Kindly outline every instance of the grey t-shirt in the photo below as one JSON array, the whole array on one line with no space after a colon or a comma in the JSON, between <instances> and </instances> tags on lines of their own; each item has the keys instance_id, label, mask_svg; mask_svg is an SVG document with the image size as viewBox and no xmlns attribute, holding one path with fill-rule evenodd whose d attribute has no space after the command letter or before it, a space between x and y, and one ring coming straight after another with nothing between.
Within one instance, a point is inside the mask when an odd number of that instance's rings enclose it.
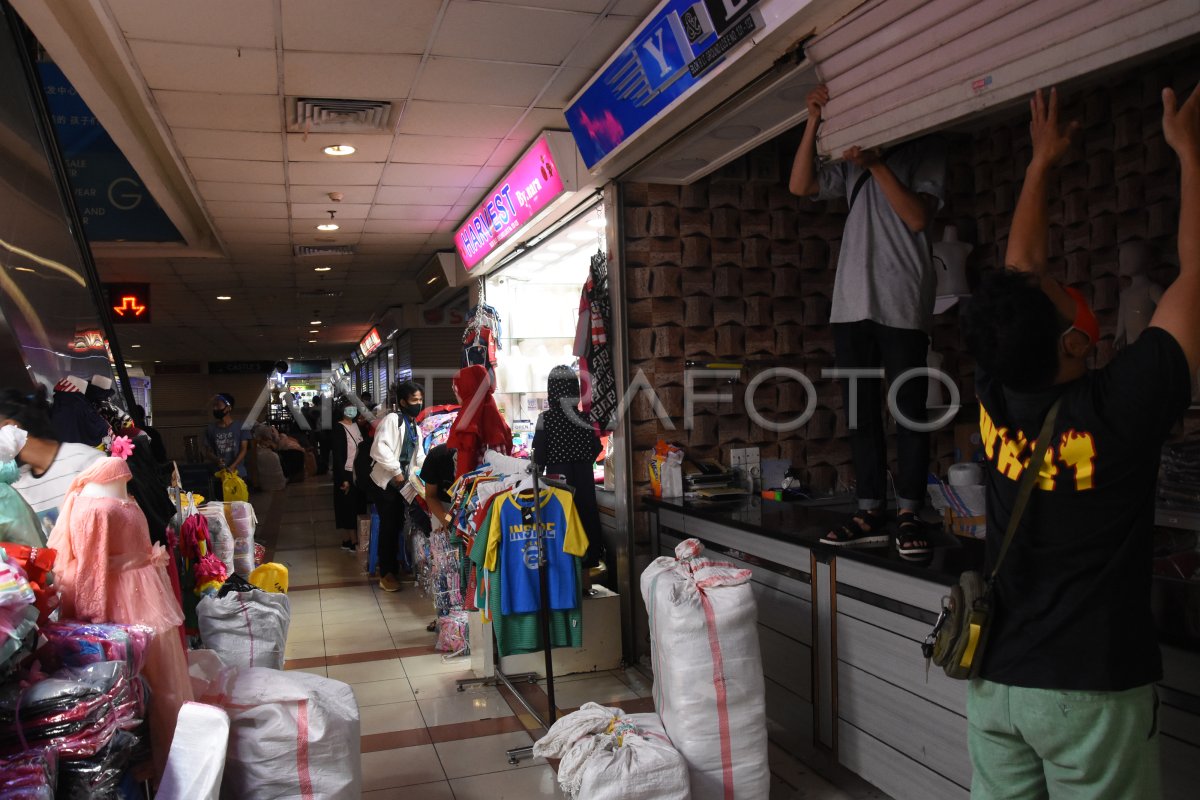
<instances>
[{"instance_id":1,"label":"grey t-shirt","mask_svg":"<svg viewBox=\"0 0 1200 800\"><path fill-rule=\"evenodd\" d=\"M913 234L892 207L876 180L868 178L861 188L846 220L835 279L831 323L844 323L871 320L886 326L904 329L930 331L936 290L936 274L932 265L930 246L925 233ZM899 146L885 156L885 162L900 181L912 191L937 197L939 208L944 203L945 157L936 140L923 139ZM847 161L825 165L819 172L819 199L848 198L863 170Z\"/></svg>"}]
</instances>

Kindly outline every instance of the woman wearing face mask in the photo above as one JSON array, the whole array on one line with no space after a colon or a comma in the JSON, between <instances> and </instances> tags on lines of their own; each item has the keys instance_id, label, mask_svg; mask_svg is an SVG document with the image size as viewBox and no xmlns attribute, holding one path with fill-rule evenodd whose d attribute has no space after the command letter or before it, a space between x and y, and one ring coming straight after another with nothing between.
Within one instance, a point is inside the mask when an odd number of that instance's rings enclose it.
<instances>
[{"instance_id":1,"label":"woman wearing face mask","mask_svg":"<svg viewBox=\"0 0 1200 800\"><path fill-rule=\"evenodd\" d=\"M418 444L418 433L415 421L423 406L423 392L417 384L411 381L404 381L395 386L401 412L387 414L379 424L374 436L371 452L373 463L371 478L377 489L375 504L380 518L378 552L379 585L384 591L393 592L400 590L399 573L399 555L403 552L401 538L405 518L406 504L400 491L407 479L408 471Z\"/></svg>"},{"instance_id":2,"label":"woman wearing face mask","mask_svg":"<svg viewBox=\"0 0 1200 800\"><path fill-rule=\"evenodd\" d=\"M354 483L354 460L364 437L357 423L359 408L352 403L348 403L344 408L340 419L331 434L334 479L333 483L335 520L336 528L343 534L342 549L354 551L358 516L366 511L363 491Z\"/></svg>"},{"instance_id":3,"label":"woman wearing face mask","mask_svg":"<svg viewBox=\"0 0 1200 800\"><path fill-rule=\"evenodd\" d=\"M212 415L215 421L207 426L205 433L205 447L206 455L210 460L215 461L218 469L227 469L237 474L244 479L247 473L244 461L247 455L249 442L253 431L235 423L233 416L234 402L233 396L225 393L218 393L212 400Z\"/></svg>"}]
</instances>

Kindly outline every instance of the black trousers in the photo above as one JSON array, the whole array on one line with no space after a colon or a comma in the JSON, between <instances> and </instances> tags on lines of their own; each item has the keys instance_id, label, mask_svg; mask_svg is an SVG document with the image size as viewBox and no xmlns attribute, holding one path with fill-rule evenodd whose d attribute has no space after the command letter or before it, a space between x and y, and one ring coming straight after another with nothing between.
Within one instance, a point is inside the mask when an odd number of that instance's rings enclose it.
<instances>
[{"instance_id":1,"label":"black trousers","mask_svg":"<svg viewBox=\"0 0 1200 800\"><path fill-rule=\"evenodd\" d=\"M390 483L387 489L377 492L374 502L379 516L378 561L378 573L380 577L389 574L399 576L399 560L407 505L398 487Z\"/></svg>"},{"instance_id":2,"label":"black trousers","mask_svg":"<svg viewBox=\"0 0 1200 800\"><path fill-rule=\"evenodd\" d=\"M845 369L882 369L890 386L906 370L927 367L928 335L922 331L889 327L869 321L833 324L837 367ZM851 424L850 436L857 483L857 496L861 503L874 502L882 505L886 502L887 446L883 416L887 398L883 381L876 378L858 378L857 395L853 408L857 413L857 426ZM895 485L897 498L920 507L924 499L929 457L929 435L909 428L897 417L897 470ZM922 423L927 421L928 379L922 376L908 379L897 393L896 406L905 418ZM844 408L848 422L852 422L851 380L843 379Z\"/></svg>"}]
</instances>

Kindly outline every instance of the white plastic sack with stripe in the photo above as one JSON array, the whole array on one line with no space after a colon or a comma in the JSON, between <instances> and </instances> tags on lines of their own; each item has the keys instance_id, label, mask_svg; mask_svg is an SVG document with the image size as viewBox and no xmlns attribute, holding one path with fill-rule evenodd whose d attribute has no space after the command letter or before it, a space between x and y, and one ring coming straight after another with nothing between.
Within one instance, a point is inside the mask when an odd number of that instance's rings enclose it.
<instances>
[{"instance_id":1,"label":"white plastic sack with stripe","mask_svg":"<svg viewBox=\"0 0 1200 800\"><path fill-rule=\"evenodd\" d=\"M770 794L763 672L757 631L756 604L750 583L751 571L704 557L701 542L691 538L676 546L676 558L659 557L642 573L640 585L649 615L653 661L655 706L672 742L689 764L691 796L697 800L761 800Z\"/></svg>"},{"instance_id":2,"label":"white plastic sack with stripe","mask_svg":"<svg viewBox=\"0 0 1200 800\"><path fill-rule=\"evenodd\" d=\"M533 747L534 756L560 759L557 775L560 786L569 797L579 800L686 800L690 799L687 764L672 744L656 713L627 715L619 708L604 707L589 701L577 711L560 718Z\"/></svg>"},{"instance_id":3,"label":"white plastic sack with stripe","mask_svg":"<svg viewBox=\"0 0 1200 800\"><path fill-rule=\"evenodd\" d=\"M230 727L229 717L223 709L205 703L187 702L180 709L164 774L154 800L218 800L223 778Z\"/></svg>"},{"instance_id":4,"label":"white plastic sack with stripe","mask_svg":"<svg viewBox=\"0 0 1200 800\"><path fill-rule=\"evenodd\" d=\"M222 707L230 717L230 733L221 796L243 800L359 800L361 793L360 728L359 710L349 684L300 671L282 672L263 668L225 669L202 700Z\"/></svg>"},{"instance_id":5,"label":"white plastic sack with stripe","mask_svg":"<svg viewBox=\"0 0 1200 800\"><path fill-rule=\"evenodd\" d=\"M285 649L290 622L290 605L287 595L254 590L245 592L231 592L222 597L204 597L197 605L198 628L205 647L216 652L225 666L283 668Z\"/></svg>"}]
</instances>

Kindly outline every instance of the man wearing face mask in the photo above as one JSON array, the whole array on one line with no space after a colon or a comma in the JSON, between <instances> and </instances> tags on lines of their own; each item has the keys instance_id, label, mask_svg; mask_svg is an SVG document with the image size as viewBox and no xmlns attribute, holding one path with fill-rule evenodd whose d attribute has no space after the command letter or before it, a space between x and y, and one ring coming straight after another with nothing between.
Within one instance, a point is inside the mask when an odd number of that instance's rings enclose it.
<instances>
[{"instance_id":1,"label":"man wearing face mask","mask_svg":"<svg viewBox=\"0 0 1200 800\"><path fill-rule=\"evenodd\" d=\"M418 445L418 434L414 419L423 408L423 392L417 384L411 381L397 383L395 394L400 404L400 413L388 413L379 424L374 436L371 452L373 463L371 478L378 490L375 502L379 517L378 569L380 577L380 586L384 591L395 592L401 588L399 578L399 558L406 505L400 491L407 479L408 469Z\"/></svg>"},{"instance_id":2,"label":"man wearing face mask","mask_svg":"<svg viewBox=\"0 0 1200 800\"><path fill-rule=\"evenodd\" d=\"M247 473L244 461L247 455L249 442L252 437L252 431L234 422L233 416L234 402L233 396L225 393L219 393L212 399L212 415L215 421L207 426L205 433L206 456L217 463L217 469L227 469L245 479Z\"/></svg>"},{"instance_id":3,"label":"man wearing face mask","mask_svg":"<svg viewBox=\"0 0 1200 800\"><path fill-rule=\"evenodd\" d=\"M330 434L333 455L335 524L337 529L343 533L342 548L349 551L354 551L358 516L365 511L364 495L360 487L354 484L354 463L363 435L356 421L360 410L352 402L344 407L339 423Z\"/></svg>"}]
</instances>

